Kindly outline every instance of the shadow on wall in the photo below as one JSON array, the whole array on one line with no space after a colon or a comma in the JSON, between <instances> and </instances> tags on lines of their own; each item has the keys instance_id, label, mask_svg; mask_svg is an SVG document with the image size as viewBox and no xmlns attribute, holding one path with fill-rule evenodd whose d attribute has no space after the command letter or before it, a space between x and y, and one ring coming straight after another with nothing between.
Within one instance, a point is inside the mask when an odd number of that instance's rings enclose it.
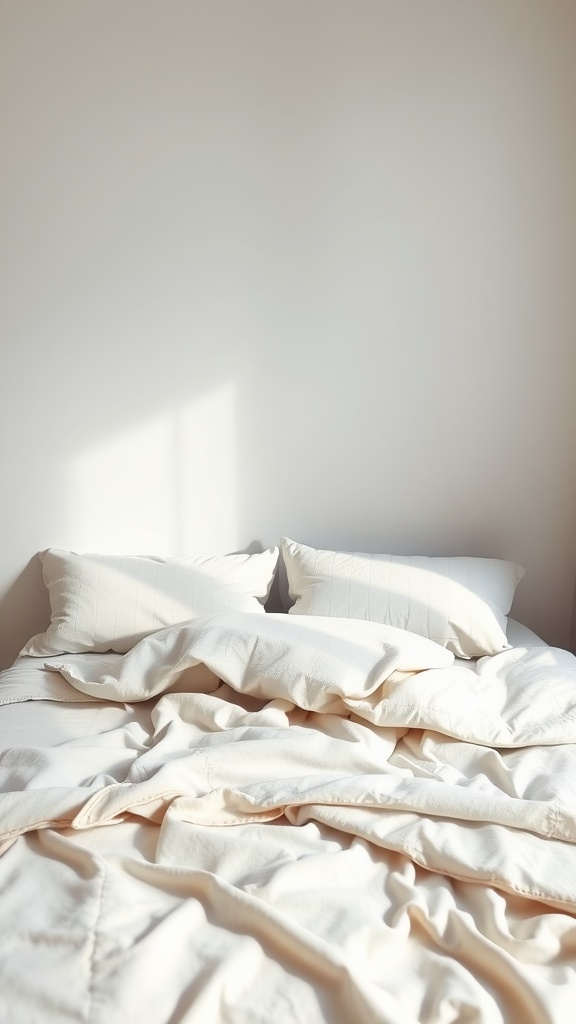
<instances>
[{"instance_id":1,"label":"shadow on wall","mask_svg":"<svg viewBox=\"0 0 576 1024\"><path fill-rule=\"evenodd\" d=\"M576 655L576 585L575 587L574 600L573 605L570 636L569 649Z\"/></svg>"},{"instance_id":2,"label":"shadow on wall","mask_svg":"<svg viewBox=\"0 0 576 1024\"><path fill-rule=\"evenodd\" d=\"M38 554L35 554L0 601L0 642L3 655L3 667L7 667L16 657L30 636L47 628L50 621L50 604L48 591L43 581L41 564Z\"/></svg>"}]
</instances>

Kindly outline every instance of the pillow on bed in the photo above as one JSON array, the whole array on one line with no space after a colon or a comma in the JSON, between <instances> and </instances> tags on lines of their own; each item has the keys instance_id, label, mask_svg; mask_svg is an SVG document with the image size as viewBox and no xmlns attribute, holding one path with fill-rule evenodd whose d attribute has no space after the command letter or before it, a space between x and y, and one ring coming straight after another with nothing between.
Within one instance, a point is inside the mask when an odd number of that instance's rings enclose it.
<instances>
[{"instance_id":1,"label":"pillow on bed","mask_svg":"<svg viewBox=\"0 0 576 1024\"><path fill-rule=\"evenodd\" d=\"M300 544L283 537L281 547L287 575L289 593L294 602L290 613L366 619L399 627L433 640L459 657L469 658L498 653L510 646L506 636L507 617L517 585L525 570L516 563L495 559L468 557L399 556L322 550Z\"/></svg>"},{"instance_id":2,"label":"pillow on bed","mask_svg":"<svg viewBox=\"0 0 576 1024\"><path fill-rule=\"evenodd\" d=\"M263 613L279 554L278 547L260 553L166 559L149 557L82 554L51 548L40 553L44 579L49 591L51 610L51 623L46 632L35 636L25 645L20 654L42 657L65 653L116 651L123 654L150 633L189 619L222 611L239 611Z\"/></svg>"}]
</instances>

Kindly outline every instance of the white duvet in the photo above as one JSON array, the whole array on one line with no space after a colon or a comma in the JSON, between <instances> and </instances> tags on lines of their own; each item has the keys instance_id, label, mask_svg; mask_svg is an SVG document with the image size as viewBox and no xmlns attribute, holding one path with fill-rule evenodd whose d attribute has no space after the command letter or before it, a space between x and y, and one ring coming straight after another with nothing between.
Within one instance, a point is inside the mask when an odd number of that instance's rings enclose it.
<instances>
[{"instance_id":1,"label":"white duvet","mask_svg":"<svg viewBox=\"0 0 576 1024\"><path fill-rule=\"evenodd\" d=\"M549 647L515 648L467 667L438 645L401 630L353 620L230 613L176 626L153 635L111 665L81 656L50 663L67 698L150 704L151 728L131 723L88 739L5 751L0 758L0 916L5 923L0 949L0 1020L55 1024L65 1021L211 1024L413 1022L571 1022L576 992L576 658Z\"/></svg>"}]
</instances>

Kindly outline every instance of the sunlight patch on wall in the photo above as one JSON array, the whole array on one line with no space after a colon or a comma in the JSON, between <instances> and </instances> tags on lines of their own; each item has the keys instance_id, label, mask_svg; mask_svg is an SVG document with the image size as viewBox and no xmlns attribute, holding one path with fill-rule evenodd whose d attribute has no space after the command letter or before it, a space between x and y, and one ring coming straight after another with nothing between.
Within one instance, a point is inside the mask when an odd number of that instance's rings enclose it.
<instances>
[{"instance_id":1,"label":"sunlight patch on wall","mask_svg":"<svg viewBox=\"0 0 576 1024\"><path fill-rule=\"evenodd\" d=\"M68 469L68 521L65 540L60 545L76 550L136 554L180 555L231 551L238 548L236 468L236 388L230 382L187 404L154 416L85 451L70 463Z\"/></svg>"},{"instance_id":2,"label":"sunlight patch on wall","mask_svg":"<svg viewBox=\"0 0 576 1024\"><path fill-rule=\"evenodd\" d=\"M241 544L238 534L238 475L236 441L238 431L236 389L234 384L229 383L188 404L180 410L174 422L175 459L180 468L175 487L175 508L181 513L178 528L178 541L184 551L232 551Z\"/></svg>"}]
</instances>

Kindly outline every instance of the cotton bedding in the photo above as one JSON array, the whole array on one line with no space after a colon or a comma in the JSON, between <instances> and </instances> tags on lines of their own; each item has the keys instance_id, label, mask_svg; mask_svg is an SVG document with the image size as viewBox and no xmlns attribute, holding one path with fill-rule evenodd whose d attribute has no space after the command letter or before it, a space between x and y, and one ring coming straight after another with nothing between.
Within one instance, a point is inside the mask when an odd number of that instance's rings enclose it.
<instances>
[{"instance_id":1,"label":"cotton bedding","mask_svg":"<svg viewBox=\"0 0 576 1024\"><path fill-rule=\"evenodd\" d=\"M301 1024L443 1024L455 1021L503 1024L573 1021L576 992L576 660L565 651L546 647L522 627L509 623L510 650L474 661L460 661L442 647L405 631L364 622L230 612L176 625L144 639L126 654L70 654L42 659L23 657L0 680L0 1020L21 1024L75 1022L126 1024L294 1022Z\"/></svg>"}]
</instances>

